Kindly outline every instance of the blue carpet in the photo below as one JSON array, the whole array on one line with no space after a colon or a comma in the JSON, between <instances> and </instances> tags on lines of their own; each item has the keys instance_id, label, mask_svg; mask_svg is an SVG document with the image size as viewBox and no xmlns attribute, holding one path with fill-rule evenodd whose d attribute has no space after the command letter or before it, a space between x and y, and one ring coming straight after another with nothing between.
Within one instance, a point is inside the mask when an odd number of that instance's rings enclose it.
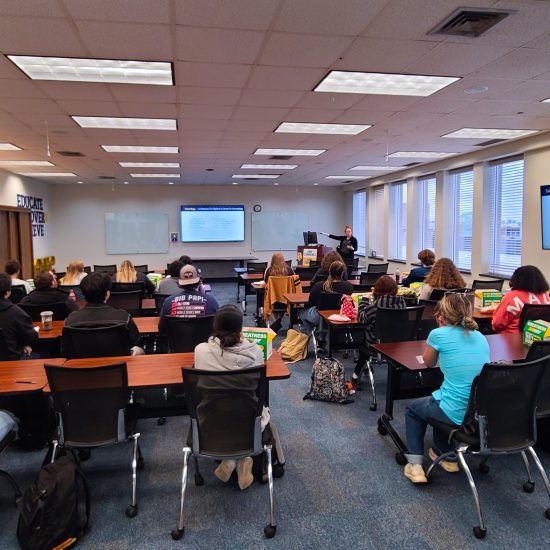
<instances>
[{"instance_id":1,"label":"blue carpet","mask_svg":"<svg viewBox=\"0 0 550 550\"><path fill-rule=\"evenodd\" d=\"M196 488L191 477L186 496L186 533L183 541L173 542L169 533L175 526L178 512L183 440L188 428L188 418L169 418L166 425L158 427L155 420L140 421L141 443L146 465L138 484L139 515L128 520L123 512L130 499L130 444L97 450L83 468L92 491L92 526L80 547L104 549L198 548L221 549L247 548L294 549L328 548L392 549L549 548L550 524L543 514L550 501L539 476L535 473L536 491L525 495L521 487L526 475L520 457L493 458L489 474L482 475L477 472L478 458L469 459L481 498L488 531L485 541L474 540L471 528L477 523L471 495L464 475L437 471L429 486L413 486L402 474L402 468L394 460L395 449L390 439L377 434L376 421L380 413L369 411L369 391L357 392L354 403L345 406L301 400L307 390L312 358L290 366L292 378L271 383L270 392L272 417L280 431L287 459L284 478L274 480L278 529L275 539L265 540L262 529L268 520L268 487L257 483L242 493L232 479L226 486L214 477L212 464L201 462L206 484ZM32 482L45 452L27 453L10 447L0 458L0 466L11 472L23 488ZM7 485L0 481L0 549L17 548L15 534L17 516ZM213 291L222 304L236 299L236 285L214 284ZM381 366L376 373L380 412L384 407L385 368ZM395 403L396 428L403 431L403 413L406 402ZM550 472L550 456L541 452L539 456ZM351 358L344 362L349 377L354 367ZM252 296L248 309L250 314L255 304Z\"/></svg>"}]
</instances>

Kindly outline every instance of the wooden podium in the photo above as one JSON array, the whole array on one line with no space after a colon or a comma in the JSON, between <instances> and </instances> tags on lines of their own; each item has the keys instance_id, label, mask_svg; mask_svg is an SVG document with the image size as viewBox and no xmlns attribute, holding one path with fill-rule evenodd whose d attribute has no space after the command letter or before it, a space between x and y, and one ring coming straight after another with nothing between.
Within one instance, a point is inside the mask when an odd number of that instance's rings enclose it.
<instances>
[{"instance_id":1,"label":"wooden podium","mask_svg":"<svg viewBox=\"0 0 550 550\"><path fill-rule=\"evenodd\" d=\"M316 245L299 245L297 248L297 266L309 266L311 261L319 262L320 263L326 254L332 250L332 248L321 244Z\"/></svg>"}]
</instances>

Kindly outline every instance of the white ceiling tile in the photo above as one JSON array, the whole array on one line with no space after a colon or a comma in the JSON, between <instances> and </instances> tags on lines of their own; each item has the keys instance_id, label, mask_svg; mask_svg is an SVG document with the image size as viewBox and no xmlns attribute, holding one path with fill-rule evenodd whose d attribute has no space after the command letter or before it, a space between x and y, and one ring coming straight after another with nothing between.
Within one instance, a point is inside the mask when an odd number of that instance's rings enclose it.
<instances>
[{"instance_id":1,"label":"white ceiling tile","mask_svg":"<svg viewBox=\"0 0 550 550\"><path fill-rule=\"evenodd\" d=\"M176 31L177 47L176 56L178 60L188 61L218 63L232 63L251 64L255 62L258 53L264 37L264 33L255 31L216 29L206 29L195 27L177 26Z\"/></svg>"},{"instance_id":2,"label":"white ceiling tile","mask_svg":"<svg viewBox=\"0 0 550 550\"><path fill-rule=\"evenodd\" d=\"M232 119L232 120L228 122L227 129L231 131L259 131L270 132L274 130L278 122L267 120L236 120Z\"/></svg>"},{"instance_id":3,"label":"white ceiling tile","mask_svg":"<svg viewBox=\"0 0 550 550\"><path fill-rule=\"evenodd\" d=\"M515 114L519 111L524 111L528 103L526 102L510 100L495 100L491 99L483 100L467 104L452 111L456 114L503 115L511 115Z\"/></svg>"},{"instance_id":4,"label":"white ceiling tile","mask_svg":"<svg viewBox=\"0 0 550 550\"><path fill-rule=\"evenodd\" d=\"M61 100L57 103L63 111L70 115L81 116L101 116L112 117L123 116L117 104L113 101L90 101L68 100Z\"/></svg>"},{"instance_id":5,"label":"white ceiling tile","mask_svg":"<svg viewBox=\"0 0 550 550\"><path fill-rule=\"evenodd\" d=\"M272 91L264 90L245 90L243 93L240 101L240 105L248 106L271 107L293 107L303 95L303 92L293 91L286 91L276 90Z\"/></svg>"},{"instance_id":6,"label":"white ceiling tile","mask_svg":"<svg viewBox=\"0 0 550 550\"><path fill-rule=\"evenodd\" d=\"M108 88L114 98L118 101L153 103L176 103L176 90L174 86L145 85L119 84L109 84ZM95 99L102 99L100 96Z\"/></svg>"},{"instance_id":7,"label":"white ceiling tile","mask_svg":"<svg viewBox=\"0 0 550 550\"><path fill-rule=\"evenodd\" d=\"M164 119L177 117L177 109L175 103L150 103L128 102L119 102L118 104L122 115L126 117L145 118L159 118Z\"/></svg>"},{"instance_id":8,"label":"white ceiling tile","mask_svg":"<svg viewBox=\"0 0 550 550\"><path fill-rule=\"evenodd\" d=\"M325 70L318 68L298 68L284 67L262 66L255 66L251 76L247 84L247 88L256 89L310 91L318 84L325 74Z\"/></svg>"},{"instance_id":9,"label":"white ceiling tile","mask_svg":"<svg viewBox=\"0 0 550 550\"><path fill-rule=\"evenodd\" d=\"M179 105L179 117L185 119L205 119L203 120L213 119L226 120L230 118L235 108L231 106L211 105L189 105Z\"/></svg>"},{"instance_id":10,"label":"white ceiling tile","mask_svg":"<svg viewBox=\"0 0 550 550\"><path fill-rule=\"evenodd\" d=\"M66 99L75 100L113 101L113 97L110 93L108 88L105 84L97 83L71 82L56 81L36 81L36 86L47 96L53 99L58 100Z\"/></svg>"},{"instance_id":11,"label":"white ceiling tile","mask_svg":"<svg viewBox=\"0 0 550 550\"><path fill-rule=\"evenodd\" d=\"M500 100L515 100L520 99L525 101L536 102L546 99L550 96L550 81L538 80L530 80L503 91L491 95L491 99Z\"/></svg>"},{"instance_id":12,"label":"white ceiling tile","mask_svg":"<svg viewBox=\"0 0 550 550\"><path fill-rule=\"evenodd\" d=\"M226 63L201 63L179 62L176 65L176 84L179 86L222 87L238 88L243 87L250 72L252 66Z\"/></svg>"},{"instance_id":13,"label":"white ceiling tile","mask_svg":"<svg viewBox=\"0 0 550 550\"><path fill-rule=\"evenodd\" d=\"M283 106L282 108L276 107L260 107L240 106L235 109L235 112L232 118L234 120L260 120L273 122L277 123L285 117L289 110Z\"/></svg>"},{"instance_id":14,"label":"white ceiling tile","mask_svg":"<svg viewBox=\"0 0 550 550\"><path fill-rule=\"evenodd\" d=\"M9 97L9 98L2 98L2 108L12 113L27 113L32 114L36 113L53 114L59 114L63 112L54 101L47 99L25 99Z\"/></svg>"},{"instance_id":15,"label":"white ceiling tile","mask_svg":"<svg viewBox=\"0 0 550 550\"><path fill-rule=\"evenodd\" d=\"M318 92L308 91L295 106L300 108L321 109L334 109L338 110L347 109L359 103L364 96L360 94L332 93L328 92Z\"/></svg>"},{"instance_id":16,"label":"white ceiling tile","mask_svg":"<svg viewBox=\"0 0 550 550\"><path fill-rule=\"evenodd\" d=\"M29 80L15 79L3 79L0 83L0 98L8 97L17 98L44 98L44 95L34 82Z\"/></svg>"},{"instance_id":17,"label":"white ceiling tile","mask_svg":"<svg viewBox=\"0 0 550 550\"><path fill-rule=\"evenodd\" d=\"M489 77L504 78L511 78L528 79L549 71L550 65L548 51L521 48L510 53L493 62L488 64L477 72L478 76L480 73Z\"/></svg>"},{"instance_id":18,"label":"white ceiling tile","mask_svg":"<svg viewBox=\"0 0 550 550\"><path fill-rule=\"evenodd\" d=\"M155 0L152 2L149 0L94 0L91 2L88 0L64 0L64 4L67 10L74 19L121 22L164 23L170 23L170 12L168 0Z\"/></svg>"},{"instance_id":19,"label":"white ceiling tile","mask_svg":"<svg viewBox=\"0 0 550 550\"><path fill-rule=\"evenodd\" d=\"M285 121L292 122L302 122L325 123L329 123L334 121L336 117L344 112L343 110L330 109L332 110L324 109L310 109L294 108L289 111L284 118Z\"/></svg>"},{"instance_id":20,"label":"white ceiling tile","mask_svg":"<svg viewBox=\"0 0 550 550\"><path fill-rule=\"evenodd\" d=\"M72 119L66 114L55 114L39 112L32 113L26 110L15 114L15 117L20 121L31 126L40 128L40 132L43 136L45 133L45 120L47 120L49 125L50 131L58 127L63 128L73 128L77 126Z\"/></svg>"},{"instance_id":21,"label":"white ceiling tile","mask_svg":"<svg viewBox=\"0 0 550 550\"><path fill-rule=\"evenodd\" d=\"M33 0L33 2L17 0L2 0L1 8L2 16L13 15L39 17L37 16L56 17L64 17L65 13L61 8L59 4L50 0Z\"/></svg>"},{"instance_id":22,"label":"white ceiling tile","mask_svg":"<svg viewBox=\"0 0 550 550\"><path fill-rule=\"evenodd\" d=\"M0 79L13 79L26 80L29 78L21 70L6 57L4 55L0 55Z\"/></svg>"},{"instance_id":23,"label":"white ceiling tile","mask_svg":"<svg viewBox=\"0 0 550 550\"><path fill-rule=\"evenodd\" d=\"M237 88L215 88L191 86L178 87L178 101L184 104L201 105L212 105L229 106L238 104L241 94L241 89Z\"/></svg>"},{"instance_id":24,"label":"white ceiling tile","mask_svg":"<svg viewBox=\"0 0 550 550\"><path fill-rule=\"evenodd\" d=\"M259 62L263 65L278 65L300 67L328 67L333 64L351 43L353 39L349 37L314 35L305 35L285 33L273 33L269 37L261 53Z\"/></svg>"},{"instance_id":25,"label":"white ceiling tile","mask_svg":"<svg viewBox=\"0 0 550 550\"><path fill-rule=\"evenodd\" d=\"M226 120L213 119L215 120L207 119L186 119L185 123L181 125L183 130L184 128L186 131L195 130L223 131L227 124Z\"/></svg>"},{"instance_id":26,"label":"white ceiling tile","mask_svg":"<svg viewBox=\"0 0 550 550\"><path fill-rule=\"evenodd\" d=\"M419 101L420 97L410 96L389 96L379 95L374 95L359 96L361 97L365 97L352 107L355 109L374 111L396 111L405 110Z\"/></svg>"},{"instance_id":27,"label":"white ceiling tile","mask_svg":"<svg viewBox=\"0 0 550 550\"><path fill-rule=\"evenodd\" d=\"M349 109L331 121L335 123L346 124L367 124L374 125L387 118L392 116L394 112L378 111L373 111Z\"/></svg>"}]
</instances>

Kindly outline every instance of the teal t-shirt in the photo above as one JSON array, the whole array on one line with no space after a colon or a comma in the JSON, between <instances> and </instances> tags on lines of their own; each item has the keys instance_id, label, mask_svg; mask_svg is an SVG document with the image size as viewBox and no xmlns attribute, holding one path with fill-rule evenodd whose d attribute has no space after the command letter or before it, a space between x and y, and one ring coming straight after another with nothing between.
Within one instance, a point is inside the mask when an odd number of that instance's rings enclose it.
<instances>
[{"instance_id":1,"label":"teal t-shirt","mask_svg":"<svg viewBox=\"0 0 550 550\"><path fill-rule=\"evenodd\" d=\"M487 340L480 332L467 330L461 327L446 326L431 330L426 343L439 352L439 365L444 376L444 380L440 388L432 394L442 410L453 422L459 425L462 423L467 405L473 380L480 372L484 364L490 361L490 350Z\"/></svg>"}]
</instances>

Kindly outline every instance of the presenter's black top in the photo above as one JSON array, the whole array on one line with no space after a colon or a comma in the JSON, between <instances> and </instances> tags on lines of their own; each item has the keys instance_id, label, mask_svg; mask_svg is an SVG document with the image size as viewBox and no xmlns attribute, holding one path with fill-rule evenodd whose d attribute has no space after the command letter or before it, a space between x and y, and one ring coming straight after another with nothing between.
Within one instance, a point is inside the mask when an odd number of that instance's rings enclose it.
<instances>
[{"instance_id":1,"label":"presenter's black top","mask_svg":"<svg viewBox=\"0 0 550 550\"><path fill-rule=\"evenodd\" d=\"M353 259L355 252L358 248L358 244L357 240L353 235L348 238L346 235L340 236L329 234L329 238L341 241L337 248L338 253L342 256L343 259Z\"/></svg>"}]
</instances>

